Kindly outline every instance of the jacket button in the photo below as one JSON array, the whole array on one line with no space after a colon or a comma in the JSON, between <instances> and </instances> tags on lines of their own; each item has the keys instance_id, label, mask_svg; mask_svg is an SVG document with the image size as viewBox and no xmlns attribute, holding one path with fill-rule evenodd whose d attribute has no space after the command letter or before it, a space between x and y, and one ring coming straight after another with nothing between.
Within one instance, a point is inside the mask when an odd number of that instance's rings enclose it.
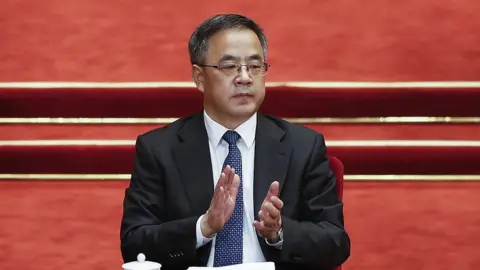
<instances>
[{"instance_id":1,"label":"jacket button","mask_svg":"<svg viewBox=\"0 0 480 270\"><path fill-rule=\"evenodd\" d=\"M301 256L297 254L292 254L292 256L290 257L292 257L294 261L298 262L302 260Z\"/></svg>"}]
</instances>

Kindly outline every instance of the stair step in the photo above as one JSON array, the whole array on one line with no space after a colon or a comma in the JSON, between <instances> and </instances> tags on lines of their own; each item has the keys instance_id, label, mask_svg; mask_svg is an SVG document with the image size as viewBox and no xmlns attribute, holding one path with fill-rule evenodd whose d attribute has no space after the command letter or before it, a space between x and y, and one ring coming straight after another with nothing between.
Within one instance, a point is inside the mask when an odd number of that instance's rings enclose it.
<instances>
[{"instance_id":1,"label":"stair step","mask_svg":"<svg viewBox=\"0 0 480 270\"><path fill-rule=\"evenodd\" d=\"M330 142L328 154L339 157L345 164L345 174L480 174L480 142L476 141L472 145L464 144L459 146L453 145L446 146L441 143L436 145L405 145L400 144L394 145L395 141L382 145L362 145L363 141L358 141L357 145L342 145L341 141ZM134 152L133 141L104 141L105 145L97 141L88 142L84 141L79 145L57 145L33 145L0 146L0 174L37 174L41 173L52 174L123 174L130 173L133 163L132 159Z\"/></svg>"},{"instance_id":2,"label":"stair step","mask_svg":"<svg viewBox=\"0 0 480 270\"><path fill-rule=\"evenodd\" d=\"M305 123L301 125L304 125L325 135L326 141L331 140L480 140L480 124L458 124L448 123L416 124L373 124L349 123L345 124L309 123ZM153 129L163 126L163 124L5 124L0 126L0 141L11 140L134 140L138 135Z\"/></svg>"},{"instance_id":3,"label":"stair step","mask_svg":"<svg viewBox=\"0 0 480 270\"><path fill-rule=\"evenodd\" d=\"M294 85L273 83L267 87L267 96L260 111L282 117L374 117L397 116L440 116L459 117L480 116L478 105L480 101L480 84L436 84L432 85L412 84L397 85L385 83L333 84L299 84ZM67 85L51 83L40 87L24 84L3 84L0 88L0 117L168 117L180 117L199 111L202 105L200 92L188 84L149 86L142 84L93 84L86 87L73 84Z\"/></svg>"},{"instance_id":4,"label":"stair step","mask_svg":"<svg viewBox=\"0 0 480 270\"><path fill-rule=\"evenodd\" d=\"M404 124L380 124L374 125L346 124L304 124L325 134L329 154L338 157L345 163L345 174L480 174L480 130L476 124L436 124L426 125ZM135 137L159 125L2 125L0 129L0 174L127 174L132 171Z\"/></svg>"}]
</instances>

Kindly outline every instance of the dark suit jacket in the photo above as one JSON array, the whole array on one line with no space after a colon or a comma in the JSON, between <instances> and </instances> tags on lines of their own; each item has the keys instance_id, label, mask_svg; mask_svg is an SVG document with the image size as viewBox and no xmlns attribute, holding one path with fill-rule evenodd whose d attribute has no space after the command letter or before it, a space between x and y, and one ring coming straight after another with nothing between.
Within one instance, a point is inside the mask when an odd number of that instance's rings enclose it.
<instances>
[{"instance_id":1,"label":"dark suit jacket","mask_svg":"<svg viewBox=\"0 0 480 270\"><path fill-rule=\"evenodd\" d=\"M196 250L196 221L208 209L214 190L208 139L202 112L179 120L164 127L156 129L139 136L136 142L136 151L131 181L125 193L123 218L121 224L121 250L124 261L135 261L138 253L145 253L147 260L156 261L162 264L162 270L175 269L185 269L191 266L206 266L212 242ZM284 242L282 251L267 245L263 239L258 238L266 260L275 262L276 269L332 269L343 263L350 255L350 240L344 228L343 217L343 203L336 194L335 177L329 167L324 139L321 134L300 125L292 124L278 118L259 114L257 123L254 176L254 203L256 216L272 181L280 182L280 197L284 204L282 215L284 235Z\"/></svg>"}]
</instances>

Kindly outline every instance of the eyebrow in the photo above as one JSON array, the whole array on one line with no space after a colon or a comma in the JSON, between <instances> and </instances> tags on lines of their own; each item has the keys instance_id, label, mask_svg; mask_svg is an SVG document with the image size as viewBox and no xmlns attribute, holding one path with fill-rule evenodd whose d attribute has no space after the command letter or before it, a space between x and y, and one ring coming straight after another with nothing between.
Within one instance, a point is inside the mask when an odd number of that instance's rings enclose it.
<instances>
[{"instance_id":1,"label":"eyebrow","mask_svg":"<svg viewBox=\"0 0 480 270\"><path fill-rule=\"evenodd\" d=\"M221 61L225 61L238 60L236 61L240 60L240 57L237 57L229 54L225 54L220 60ZM258 60L263 61L263 57L261 55L257 54L254 54L247 57L247 60Z\"/></svg>"}]
</instances>

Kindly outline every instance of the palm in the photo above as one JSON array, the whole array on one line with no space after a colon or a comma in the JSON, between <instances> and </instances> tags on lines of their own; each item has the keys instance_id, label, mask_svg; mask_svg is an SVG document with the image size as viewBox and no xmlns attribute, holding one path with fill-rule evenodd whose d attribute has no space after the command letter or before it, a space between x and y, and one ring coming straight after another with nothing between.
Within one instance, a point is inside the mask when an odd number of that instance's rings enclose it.
<instances>
[{"instance_id":1,"label":"palm","mask_svg":"<svg viewBox=\"0 0 480 270\"><path fill-rule=\"evenodd\" d=\"M221 229L228 220L229 220L233 213L235 206L235 198L229 196L219 205L222 207L216 208L215 206L216 213L214 214L216 222L215 227L219 229Z\"/></svg>"},{"instance_id":2,"label":"palm","mask_svg":"<svg viewBox=\"0 0 480 270\"><path fill-rule=\"evenodd\" d=\"M232 215L235 207L235 203L240 183L239 176L235 174L233 170L228 167L223 174L219 180L215 189L214 196L208 211L208 220L209 226L212 230L216 232L220 231Z\"/></svg>"},{"instance_id":3,"label":"palm","mask_svg":"<svg viewBox=\"0 0 480 270\"><path fill-rule=\"evenodd\" d=\"M223 213L223 223L226 223L229 219L233 213L235 206L235 198L229 196L226 201Z\"/></svg>"}]
</instances>

